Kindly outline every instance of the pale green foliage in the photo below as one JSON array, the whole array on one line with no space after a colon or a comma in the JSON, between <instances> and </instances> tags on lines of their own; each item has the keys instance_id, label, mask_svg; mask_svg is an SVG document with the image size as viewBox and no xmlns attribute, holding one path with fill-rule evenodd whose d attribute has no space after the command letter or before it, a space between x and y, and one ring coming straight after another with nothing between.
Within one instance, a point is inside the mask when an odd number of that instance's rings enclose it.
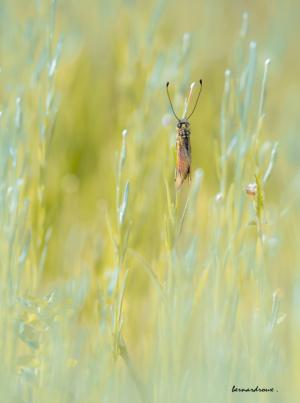
<instances>
[{"instance_id":1,"label":"pale green foliage","mask_svg":"<svg viewBox=\"0 0 300 403\"><path fill-rule=\"evenodd\" d=\"M0 402L44 403L57 402L183 403L248 401L296 403L300 392L299 250L297 236L299 224L299 144L295 121L297 117L294 83L299 71L289 58L294 58L294 33L289 24L293 13L284 13L279 3L270 12L266 2L249 5L251 14L241 13L236 2L211 1L175 3L165 0L147 3L89 0L85 2L35 0L23 3L6 0L2 6L2 43L0 117L0 344ZM198 87L189 83L203 80L203 88L198 107L191 119L192 179L176 192L174 178L176 121L169 108L164 84L170 80L170 90L178 116L185 115L194 103ZM231 394L232 385L240 387L274 387L275 393ZM279 27L285 27L284 39L291 47L285 52Z\"/></svg>"}]
</instances>

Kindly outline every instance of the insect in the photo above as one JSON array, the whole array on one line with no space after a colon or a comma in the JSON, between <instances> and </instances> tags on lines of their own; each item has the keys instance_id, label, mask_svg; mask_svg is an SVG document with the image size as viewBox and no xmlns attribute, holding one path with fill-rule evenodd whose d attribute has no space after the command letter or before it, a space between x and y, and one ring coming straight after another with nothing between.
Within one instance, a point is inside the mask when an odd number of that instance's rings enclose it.
<instances>
[{"instance_id":1,"label":"insect","mask_svg":"<svg viewBox=\"0 0 300 403\"><path fill-rule=\"evenodd\" d=\"M195 110L201 93L202 87L202 80L199 80L200 86L198 95L193 109L191 113L186 117L179 119L174 110L170 96L168 88L169 86L169 82L166 83L166 89L171 108L174 115L177 120L176 154L176 161L175 180L176 188L179 189L187 178L191 181L191 155L190 132L191 134L189 119L193 114Z\"/></svg>"}]
</instances>

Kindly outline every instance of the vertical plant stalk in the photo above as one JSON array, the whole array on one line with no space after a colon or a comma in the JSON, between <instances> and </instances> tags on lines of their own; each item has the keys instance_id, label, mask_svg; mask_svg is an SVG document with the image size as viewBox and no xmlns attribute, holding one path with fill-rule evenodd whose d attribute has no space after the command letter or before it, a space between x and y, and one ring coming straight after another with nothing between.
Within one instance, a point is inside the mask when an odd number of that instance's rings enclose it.
<instances>
[{"instance_id":1,"label":"vertical plant stalk","mask_svg":"<svg viewBox=\"0 0 300 403\"><path fill-rule=\"evenodd\" d=\"M120 334L119 345L119 352L135 385L140 396L142 402L144 403L148 403L149 401L147 393L147 391L143 382L139 376L137 371L131 359L125 342L122 336Z\"/></svg>"},{"instance_id":2,"label":"vertical plant stalk","mask_svg":"<svg viewBox=\"0 0 300 403\"><path fill-rule=\"evenodd\" d=\"M221 111L220 137L220 147L221 151L220 160L220 194L224 197L226 190L227 163L226 137L227 129L228 131L228 116L230 92L231 74L231 70L225 70L225 81L223 97Z\"/></svg>"},{"instance_id":3,"label":"vertical plant stalk","mask_svg":"<svg viewBox=\"0 0 300 403\"><path fill-rule=\"evenodd\" d=\"M261 89L259 103L257 123L257 127L252 139L253 155L255 170L256 195L255 198L255 207L257 226L258 234L261 244L263 244L263 226L262 226L264 219L264 186L271 174L274 164L277 153L278 142L273 145L269 164L264 175L262 172L262 169L260 165L259 158L259 137L262 130L264 119L266 114L265 109L266 92L268 72L270 63L270 59L266 59L264 65L264 70Z\"/></svg>"},{"instance_id":4,"label":"vertical plant stalk","mask_svg":"<svg viewBox=\"0 0 300 403\"><path fill-rule=\"evenodd\" d=\"M184 109L183 113L182 118L185 118L187 114L189 104L192 96L193 90L195 86L196 83L194 82L192 82L190 86L189 94L188 95L185 99L184 104Z\"/></svg>"},{"instance_id":5,"label":"vertical plant stalk","mask_svg":"<svg viewBox=\"0 0 300 403\"><path fill-rule=\"evenodd\" d=\"M35 266L36 266L35 281L33 281L33 288L36 289L39 283L44 270L46 256L48 245L51 235L51 228L46 228L45 188L46 168L47 156L54 131L57 114L57 108L55 100L55 82L58 65L60 59L62 47L62 40L60 37L55 44L56 4L56 0L52 0L49 12L46 43L45 49L47 57L45 66L46 68L45 74L46 80L46 92L44 96L43 103L42 113L39 124L38 151L37 168L38 172L35 193L36 191L36 205L34 234L33 243L35 248L34 252Z\"/></svg>"},{"instance_id":6,"label":"vertical plant stalk","mask_svg":"<svg viewBox=\"0 0 300 403\"><path fill-rule=\"evenodd\" d=\"M179 190L166 181L165 182L167 205L167 213L165 219L165 223L167 250L167 267L165 281L165 289L166 299L163 305L163 314L165 317L165 322L163 326L167 335L161 336L169 338L168 347L164 353L167 358L167 365L166 370L173 386L169 391L169 397L170 401L176 401L180 392L180 369L178 365L182 352L181 347L181 333L180 324L183 319L180 307L180 302L183 297L182 280L183 273L179 270L185 258L185 253L187 253L184 236L187 233L184 228L189 212L193 213L195 208L195 204L202 178L202 170L195 170L189 190L185 192L186 187ZM186 116L191 99L195 83L192 82L189 93L184 103L183 116ZM187 245L189 244L189 240L187 240Z\"/></svg>"},{"instance_id":7,"label":"vertical plant stalk","mask_svg":"<svg viewBox=\"0 0 300 403\"><path fill-rule=\"evenodd\" d=\"M116 194L117 226L117 234L115 243L116 251L116 263L118 272L117 277L117 281L115 293L115 301L113 311L113 353L116 360L120 356L124 362L141 398L142 402L147 402L147 395L145 386L140 378L131 358L124 339L122 335L123 317L123 307L127 281L128 269L126 269L125 261L128 248L128 243L131 227L130 221L128 224L127 216L129 200L130 187L129 180L123 185L123 176L127 153L127 130L123 130L122 135L122 145L118 160L117 167Z\"/></svg>"}]
</instances>

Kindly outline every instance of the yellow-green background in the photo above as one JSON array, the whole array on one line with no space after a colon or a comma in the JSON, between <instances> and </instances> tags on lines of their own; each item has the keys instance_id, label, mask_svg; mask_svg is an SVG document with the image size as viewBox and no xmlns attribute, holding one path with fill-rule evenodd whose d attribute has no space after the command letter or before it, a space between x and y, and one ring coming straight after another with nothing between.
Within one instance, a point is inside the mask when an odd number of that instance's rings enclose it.
<instances>
[{"instance_id":1,"label":"yellow-green background","mask_svg":"<svg viewBox=\"0 0 300 403\"><path fill-rule=\"evenodd\" d=\"M153 402L298 402L300 374L300 294L298 232L299 220L299 73L298 38L299 6L296 1L132 1L41 1L1 0L1 206L1 302L0 321L3 364L0 373L0 396L6 402L134 402L143 399ZM178 194L175 209L174 171L175 119L170 113L164 85L168 80L175 108L180 114L191 81L203 80L203 89L197 110L191 119L192 179ZM226 107L227 145L238 132L242 140L226 160L227 184L219 204L215 197L220 191L219 179L221 116L225 69L231 70L230 99ZM255 173L264 174L275 142L280 143L271 176L264 187L263 242L258 226L250 224L257 219L253 201L245 195L244 186L255 181ZM124 224L119 226L116 202L118 162L124 128L128 131L126 138L126 159L120 180L121 200L127 180L130 188ZM238 152L256 132L259 101L265 61L270 58L266 87L265 115L256 150L252 146L239 160ZM238 111L245 99L242 87L247 81L250 42L256 42L254 77L247 123L244 127ZM120 334L126 343L131 365L122 356L111 314L117 308L122 287L125 283ZM233 384L243 387L259 386L273 387L279 392L232 394ZM189 202L180 234L174 242L187 197ZM126 249L123 260L114 247L114 241ZM243 37L240 26L248 15L248 31ZM118 268L120 277L117 286L112 280ZM196 188L198 175L203 175L199 193ZM123 240L130 228L128 243Z\"/></svg>"}]
</instances>

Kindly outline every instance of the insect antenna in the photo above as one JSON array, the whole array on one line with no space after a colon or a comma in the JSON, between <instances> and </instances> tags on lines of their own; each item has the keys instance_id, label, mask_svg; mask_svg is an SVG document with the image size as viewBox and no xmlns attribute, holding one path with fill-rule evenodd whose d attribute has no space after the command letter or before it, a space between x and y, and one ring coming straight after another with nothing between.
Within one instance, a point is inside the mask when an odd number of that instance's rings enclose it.
<instances>
[{"instance_id":1,"label":"insect antenna","mask_svg":"<svg viewBox=\"0 0 300 403\"><path fill-rule=\"evenodd\" d=\"M166 85L166 89L168 97L172 111L175 117L178 121L180 120L176 114L173 107L171 99L169 94L168 85L169 87L169 82L167 82Z\"/></svg>"},{"instance_id":2,"label":"insect antenna","mask_svg":"<svg viewBox=\"0 0 300 403\"><path fill-rule=\"evenodd\" d=\"M199 80L200 86L199 92L194 106L194 107L192 111L188 117L186 118L188 121L193 114L195 110L200 96L202 89L202 81L201 79Z\"/></svg>"}]
</instances>

